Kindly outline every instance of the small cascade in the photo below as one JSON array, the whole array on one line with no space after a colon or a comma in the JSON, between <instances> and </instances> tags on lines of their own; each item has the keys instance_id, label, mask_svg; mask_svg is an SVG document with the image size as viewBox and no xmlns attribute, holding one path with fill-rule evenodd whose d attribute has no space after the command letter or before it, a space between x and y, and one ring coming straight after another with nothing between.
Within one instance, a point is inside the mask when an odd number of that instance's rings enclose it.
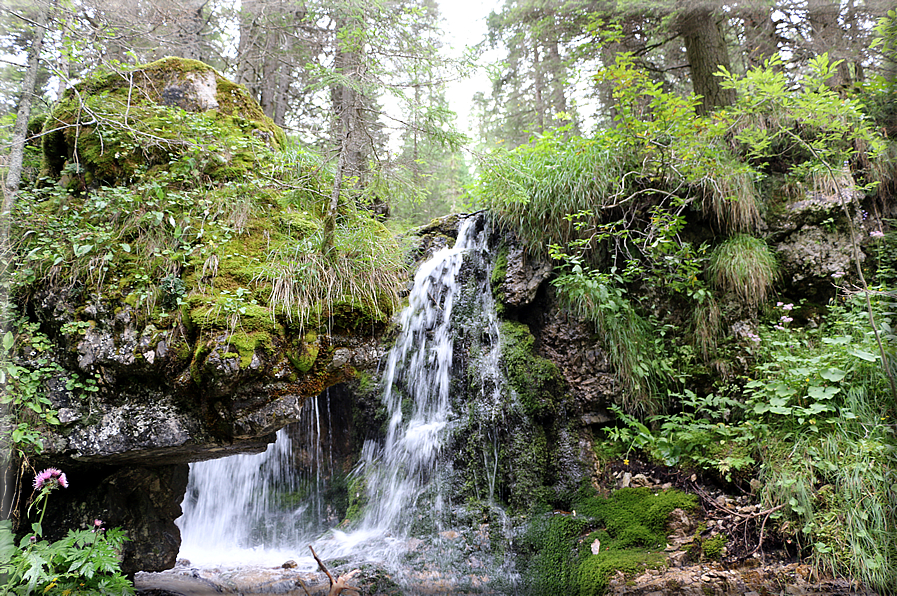
<instances>
[{"instance_id":1,"label":"small cascade","mask_svg":"<svg viewBox=\"0 0 897 596\"><path fill-rule=\"evenodd\" d=\"M468 218L462 223L455 246L439 251L418 269L409 298L409 304L401 315L400 324L402 330L389 354L384 377L384 402L390 420L382 449L371 443L365 445L359 473L366 479L369 507L359 531L403 536L409 527L408 518L415 510L418 499L431 477L451 414L450 388L455 336L452 327L453 308L461 291L457 278L467 252L475 247L483 249L485 233L477 230L476 218ZM444 501L438 493L434 498L437 506Z\"/></svg>"},{"instance_id":2,"label":"small cascade","mask_svg":"<svg viewBox=\"0 0 897 596\"><path fill-rule=\"evenodd\" d=\"M197 565L267 563L274 557L292 556L298 544L306 544L326 530L328 521L333 521L324 496L331 462L322 444L322 423L329 427L329 393L307 400L298 421L278 431L274 442L263 453L235 456L191 464L188 487L182 507L184 513L177 521L182 537L180 556Z\"/></svg>"},{"instance_id":3,"label":"small cascade","mask_svg":"<svg viewBox=\"0 0 897 596\"><path fill-rule=\"evenodd\" d=\"M385 437L365 442L350 483L365 495L363 516L343 530L331 526L336 521L324 498L329 454L322 444L322 416L329 416L329 399L309 400L300 423L278 432L277 440L264 454L234 457L191 465L190 483L180 524L183 536L181 555L197 565L257 562L268 565L294 558L302 568L316 569L305 545L312 544L322 557L382 567L411 594L435 578L443 586L481 585L488 593L514 594L517 581L507 546L513 525L499 505L502 426L513 399L500 364L500 328L489 284L492 264L487 245L489 231L484 215L463 218L454 246L438 251L418 268L406 307L399 317L400 330L381 375L383 405L386 411ZM466 482L482 505L470 511L453 504L457 482ZM471 462L453 464L459 453L452 437L458 429L466 433ZM316 477L290 477L293 469L315 471ZM305 438L297 452L298 441L289 442L290 433ZM503 582L499 592L484 588L496 581ZM454 469L469 465L479 472ZM486 530L484 511L492 526ZM247 555L258 550L258 559ZM334 430L327 420L328 434Z\"/></svg>"}]
</instances>

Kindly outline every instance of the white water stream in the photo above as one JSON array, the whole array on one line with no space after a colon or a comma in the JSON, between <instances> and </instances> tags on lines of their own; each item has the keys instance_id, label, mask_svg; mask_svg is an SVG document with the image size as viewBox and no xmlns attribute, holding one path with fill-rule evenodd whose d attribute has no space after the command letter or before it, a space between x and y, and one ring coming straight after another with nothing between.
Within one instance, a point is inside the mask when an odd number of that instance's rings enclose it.
<instances>
[{"instance_id":1,"label":"white water stream","mask_svg":"<svg viewBox=\"0 0 897 596\"><path fill-rule=\"evenodd\" d=\"M438 529L447 501L436 481L436 463L452 419L450 392L454 346L452 311L462 290L457 279L467 252L485 251L487 231L477 229L477 218L471 216L462 222L455 245L437 252L417 270L408 305L400 315L400 333L388 357L383 378L383 401L389 419L383 444L367 441L355 474L365 482L368 503L363 519L349 532L330 530L308 519L322 516L321 503L305 497L294 503L277 502L278 495L297 494L298 482L291 475L293 455L286 429L279 432L277 440L264 454L231 456L223 459L192 464L184 514L177 522L182 532L181 555L196 565L278 564L290 558L311 569L315 567L306 545L313 543L322 557L397 563L408 544L412 523L428 515ZM482 380L481 401L500 412L500 376L498 364L498 326L489 290L475 289L474 308L489 312L475 324L489 347L479 358L491 366L479 366L486 376ZM498 464L498 445L483 454L485 469L492 473L483 489L491 502L495 489L495 470ZM315 408L303 430L309 441L317 442L321 431L313 423L322 415L314 399ZM426 493L426 508L420 505Z\"/></svg>"}]
</instances>

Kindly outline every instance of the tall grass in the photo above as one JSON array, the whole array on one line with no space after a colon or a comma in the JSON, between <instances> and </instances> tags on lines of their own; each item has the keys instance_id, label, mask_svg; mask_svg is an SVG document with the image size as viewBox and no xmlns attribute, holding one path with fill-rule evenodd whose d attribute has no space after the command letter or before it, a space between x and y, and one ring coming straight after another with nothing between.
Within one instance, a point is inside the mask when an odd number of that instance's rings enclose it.
<instances>
[{"instance_id":1,"label":"tall grass","mask_svg":"<svg viewBox=\"0 0 897 596\"><path fill-rule=\"evenodd\" d=\"M727 175L706 179L703 183L704 191L703 210L713 214L717 223L729 233L749 232L755 230L761 219L761 200L755 185L753 173L743 166L739 167L733 164Z\"/></svg>"},{"instance_id":2,"label":"tall grass","mask_svg":"<svg viewBox=\"0 0 897 596\"><path fill-rule=\"evenodd\" d=\"M593 323L602 335L602 341L617 374L623 385L622 406L627 413L639 415L654 415L660 410L663 391L670 379L669 365L663 354L663 348L653 325L638 313L624 294L622 289L600 278L600 274L587 275L561 275L553 282L563 305L577 316Z\"/></svg>"},{"instance_id":3,"label":"tall grass","mask_svg":"<svg viewBox=\"0 0 897 596\"><path fill-rule=\"evenodd\" d=\"M841 419L820 436L810 433L795 440L787 453L769 453L764 471L766 481L763 495L766 506L785 506L785 515L779 523L783 533L807 540L805 546L812 547L812 557L818 570L834 575L853 576L881 594L897 594L897 449L892 424L883 423L882 413L894 407L883 405L879 395L867 392L864 387L856 387L847 392L843 410L852 414Z\"/></svg>"},{"instance_id":4,"label":"tall grass","mask_svg":"<svg viewBox=\"0 0 897 596\"><path fill-rule=\"evenodd\" d=\"M605 215L601 210L619 196L626 181L622 158L599 141L576 138L567 140L548 136L534 146L521 146L513 152L495 152L486 161L475 195L481 204L493 211L499 223L515 231L521 241L532 254L547 255L549 243L565 246L578 239L587 238L591 232L601 226Z\"/></svg>"},{"instance_id":5,"label":"tall grass","mask_svg":"<svg viewBox=\"0 0 897 596\"><path fill-rule=\"evenodd\" d=\"M764 302L778 274L778 266L774 255L763 240L744 234L739 234L728 239L712 252L709 267L711 281L717 288L735 294L745 305L756 306Z\"/></svg>"},{"instance_id":6,"label":"tall grass","mask_svg":"<svg viewBox=\"0 0 897 596\"><path fill-rule=\"evenodd\" d=\"M363 212L347 217L337 226L334 236L334 250L325 255L320 251L322 230L273 251L268 255L268 265L257 275L257 280L269 284L271 289L268 304L273 316L281 315L301 329L320 322L320 318L333 317L340 305L364 312L375 320L386 321L399 306L398 288L407 275L400 248L384 227Z\"/></svg>"}]
</instances>

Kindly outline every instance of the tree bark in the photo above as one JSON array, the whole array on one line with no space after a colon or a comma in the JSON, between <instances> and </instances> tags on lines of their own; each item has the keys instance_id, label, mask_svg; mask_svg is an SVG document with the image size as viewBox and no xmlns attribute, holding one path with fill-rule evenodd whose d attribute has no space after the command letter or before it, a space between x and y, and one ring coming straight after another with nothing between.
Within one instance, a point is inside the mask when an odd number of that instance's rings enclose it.
<instances>
[{"instance_id":1,"label":"tree bark","mask_svg":"<svg viewBox=\"0 0 897 596\"><path fill-rule=\"evenodd\" d=\"M38 73L40 56L47 23L47 11L46 7L40 7L35 20L35 32L29 52L25 76L13 131L6 178L4 182L4 199L2 212L3 218L7 217L11 210L13 201L21 180L23 158L28 126ZM4 244L6 239L4 234Z\"/></svg>"},{"instance_id":2,"label":"tree bark","mask_svg":"<svg viewBox=\"0 0 897 596\"><path fill-rule=\"evenodd\" d=\"M759 67L778 51L778 37L776 25L772 17L774 2L770 0L748 0L740 12L743 22L745 42L744 55L747 68Z\"/></svg>"},{"instance_id":3,"label":"tree bark","mask_svg":"<svg viewBox=\"0 0 897 596\"><path fill-rule=\"evenodd\" d=\"M807 0L807 14L812 36L811 43L813 51L817 55L828 54L831 61L843 60L838 66L834 75L827 81L827 85L836 90L848 88L854 82L850 70L850 62L851 54L842 28L838 21L840 10L840 0Z\"/></svg>"},{"instance_id":4,"label":"tree bark","mask_svg":"<svg viewBox=\"0 0 897 596\"><path fill-rule=\"evenodd\" d=\"M702 98L697 110L699 114L707 114L715 108L732 104L735 99L734 90L723 88L714 73L721 67L731 70L726 42L720 24L720 16L708 7L699 7L684 11L678 19L677 28L686 48L686 55L691 70L694 92Z\"/></svg>"}]
</instances>

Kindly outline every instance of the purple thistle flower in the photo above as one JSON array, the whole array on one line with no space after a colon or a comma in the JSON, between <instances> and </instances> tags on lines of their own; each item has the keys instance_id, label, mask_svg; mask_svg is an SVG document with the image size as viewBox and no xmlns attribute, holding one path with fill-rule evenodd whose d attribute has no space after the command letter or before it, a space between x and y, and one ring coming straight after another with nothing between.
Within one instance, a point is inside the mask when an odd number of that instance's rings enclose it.
<instances>
[{"instance_id":1,"label":"purple thistle flower","mask_svg":"<svg viewBox=\"0 0 897 596\"><path fill-rule=\"evenodd\" d=\"M56 468L47 468L38 474L35 478L33 485L34 489L39 490L49 485L49 488L54 488L58 485L64 488L68 488L68 482L65 474ZM54 483L51 485L48 483Z\"/></svg>"}]
</instances>

